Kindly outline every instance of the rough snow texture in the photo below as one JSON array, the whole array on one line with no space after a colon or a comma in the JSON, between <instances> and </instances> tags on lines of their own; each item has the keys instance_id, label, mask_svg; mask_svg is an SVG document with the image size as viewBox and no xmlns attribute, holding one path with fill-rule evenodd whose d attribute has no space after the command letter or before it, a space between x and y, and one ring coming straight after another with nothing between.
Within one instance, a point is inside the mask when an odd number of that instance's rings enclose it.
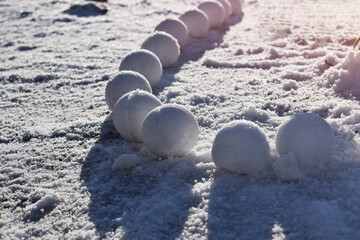
<instances>
[{"instance_id":1,"label":"rough snow texture","mask_svg":"<svg viewBox=\"0 0 360 240\"><path fill-rule=\"evenodd\" d=\"M217 28L221 26L225 20L225 10L221 3L214 1L206 1L202 3L197 7L201 10L206 14L209 20L210 28Z\"/></svg>"},{"instance_id":2,"label":"rough snow texture","mask_svg":"<svg viewBox=\"0 0 360 240\"><path fill-rule=\"evenodd\" d=\"M136 72L132 71L121 71L108 82L106 86L105 93L105 99L108 106L110 110L113 110L116 103L123 95L131 91L139 89L152 93L151 87L147 79L142 75Z\"/></svg>"},{"instance_id":3,"label":"rough snow texture","mask_svg":"<svg viewBox=\"0 0 360 240\"><path fill-rule=\"evenodd\" d=\"M141 160L137 155L133 154L124 154L115 159L115 160L112 166L112 170L115 171L120 171L130 169L140 164L141 162Z\"/></svg>"},{"instance_id":4,"label":"rough snow texture","mask_svg":"<svg viewBox=\"0 0 360 240\"><path fill-rule=\"evenodd\" d=\"M273 168L276 175L277 179L285 181L291 181L298 180L302 179L303 175L300 169L299 169L295 154L293 152L289 152L291 153L285 154L279 159L277 160L273 163Z\"/></svg>"},{"instance_id":5,"label":"rough snow texture","mask_svg":"<svg viewBox=\"0 0 360 240\"><path fill-rule=\"evenodd\" d=\"M183 156L189 153L190 151L196 144L199 136L199 127L195 118L191 112L185 108L179 105L169 104L164 105L154 109L147 115L144 121L142 129L142 138L146 147L147 147L150 152L156 156L164 158L171 156Z\"/></svg>"},{"instance_id":6,"label":"rough snow texture","mask_svg":"<svg viewBox=\"0 0 360 240\"><path fill-rule=\"evenodd\" d=\"M162 75L162 67L161 63L159 59L155 54L150 51L143 49L133 51L124 58L121 62L119 69L120 71L125 70L131 70L139 73L143 75L149 82L152 88L157 84L160 80Z\"/></svg>"},{"instance_id":7,"label":"rough snow texture","mask_svg":"<svg viewBox=\"0 0 360 240\"><path fill-rule=\"evenodd\" d=\"M181 20L173 18L168 18L163 21L156 26L155 30L158 31L162 31L167 33L171 35L175 38L176 38L180 47L184 47L186 44L188 40L188 34L189 36L188 30L186 26Z\"/></svg>"},{"instance_id":8,"label":"rough snow texture","mask_svg":"<svg viewBox=\"0 0 360 240\"><path fill-rule=\"evenodd\" d=\"M113 121L115 127L122 137L126 138L132 141L142 142L141 131L144 120L148 113L156 107L160 106L161 104L160 100L150 93L145 91L136 90L128 93L121 97L116 103L112 113Z\"/></svg>"},{"instance_id":9,"label":"rough snow texture","mask_svg":"<svg viewBox=\"0 0 360 240\"><path fill-rule=\"evenodd\" d=\"M172 36L169 34L165 32L155 32L155 33L148 37L144 42L141 47L148 50L152 52L159 57L161 63L163 68L167 68L172 66L175 65L179 57L180 53L180 47L177 40Z\"/></svg>"},{"instance_id":10,"label":"rough snow texture","mask_svg":"<svg viewBox=\"0 0 360 240\"><path fill-rule=\"evenodd\" d=\"M245 0L243 19L232 15L219 29L209 31L203 39L190 39L183 49L176 66L166 70L152 92L164 103L175 103L184 106L192 112L198 121L200 130L199 139L191 154L184 158L173 158L157 161L147 151L143 144L133 143L121 137L114 127L104 96L105 88L110 76L116 75L121 61L133 50L137 50L158 24L166 18L176 18L202 2L195 0L109 0L104 4L109 11L103 15L80 17L63 13L75 0L31 0L23 1L5 0L0 3L0 239L215 239L342 239L347 240L360 239L360 101L336 93L327 84L328 79L323 73L332 69L324 60L332 53L336 55L339 64L343 62L359 34L360 12L358 1L299 0ZM233 120L245 119L255 122L266 133L272 153L276 154L275 139L278 126L297 112L313 112L327 120L335 134L335 148L331 160L324 169L303 172L307 176L299 181L286 182L278 181L272 169L260 176L231 174L218 168L212 163L210 149L215 136L222 127ZM122 172L112 172L114 160L124 154L137 154L142 160L138 166ZM27 215L45 196L56 196L58 201L39 214ZM267 112L269 118L265 121L247 118L242 112L250 107ZM297 90L284 90L282 84L296 80Z\"/></svg>"},{"instance_id":11,"label":"rough snow texture","mask_svg":"<svg viewBox=\"0 0 360 240\"><path fill-rule=\"evenodd\" d=\"M309 113L300 113L293 116L288 120L286 121L280 126L276 136L276 147L280 155L291 153L294 153L300 167L304 169L310 169L318 167L322 167L328 162L329 162L333 152L334 146L334 136L331 128L328 123L319 116Z\"/></svg>"},{"instance_id":12,"label":"rough snow texture","mask_svg":"<svg viewBox=\"0 0 360 240\"><path fill-rule=\"evenodd\" d=\"M187 27L189 34L193 37L197 38L201 38L205 37L209 30L210 26L209 19L206 14L202 11L198 9L193 9L195 10L190 10L184 13L180 16L180 20L184 22Z\"/></svg>"},{"instance_id":13,"label":"rough snow texture","mask_svg":"<svg viewBox=\"0 0 360 240\"><path fill-rule=\"evenodd\" d=\"M249 121L241 120L229 123L222 128L217 134L212 145L212 157L215 165L226 170L240 174L246 174L260 172L270 165L270 147L265 135L257 125Z\"/></svg>"}]
</instances>

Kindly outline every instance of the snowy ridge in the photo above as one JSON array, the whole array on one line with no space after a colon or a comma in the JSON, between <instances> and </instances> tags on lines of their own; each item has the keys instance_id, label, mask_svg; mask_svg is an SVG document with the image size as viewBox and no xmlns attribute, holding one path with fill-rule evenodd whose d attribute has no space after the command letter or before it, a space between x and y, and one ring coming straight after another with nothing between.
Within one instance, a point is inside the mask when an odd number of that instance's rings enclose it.
<instances>
[{"instance_id":1,"label":"snowy ridge","mask_svg":"<svg viewBox=\"0 0 360 240\"><path fill-rule=\"evenodd\" d=\"M164 103L175 103L185 106L195 115L200 127L200 138L192 153L183 159L173 158L160 161L151 158L142 144L134 144L121 138L115 129L104 99L105 86L110 76L115 74L123 57L140 46L158 24L167 17L176 17L200 3L194 0L172 1L123 1L109 1L106 5L108 13L92 17L79 17L62 12L70 7L70 1L26 1L22 2L2 1L0 11L1 34L0 101L0 239L32 238L75 239L280 239L360 239L360 209L358 203L360 192L357 186L360 180L359 155L360 108L356 92L336 91L332 83L337 72L342 73L349 52L357 36L360 16L356 2L261 0L245 2L243 19L233 18L217 30L211 30L203 40L190 39L175 66L165 71L153 93ZM295 182L283 182L277 179L276 172L269 170L259 174L243 176L226 172L214 166L209 151L216 133L229 121L243 119L251 120L261 127L269 140L272 155L276 157L275 140L278 126L297 112L312 112L326 119L335 134L335 150L329 164L320 169L306 171L306 176ZM121 154L137 154L142 163L129 170L113 173L112 164ZM287 164L296 172L290 158L281 162L280 168Z\"/></svg>"}]
</instances>

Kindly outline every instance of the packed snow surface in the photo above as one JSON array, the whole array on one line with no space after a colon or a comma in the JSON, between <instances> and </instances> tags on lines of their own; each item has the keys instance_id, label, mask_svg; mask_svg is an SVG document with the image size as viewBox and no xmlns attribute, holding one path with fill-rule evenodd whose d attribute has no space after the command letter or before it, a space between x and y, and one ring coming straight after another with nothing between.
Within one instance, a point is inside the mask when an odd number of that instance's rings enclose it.
<instances>
[{"instance_id":1,"label":"packed snow surface","mask_svg":"<svg viewBox=\"0 0 360 240\"><path fill-rule=\"evenodd\" d=\"M193 37L197 38L201 38L205 37L209 30L210 26L209 19L206 14L202 11L198 9L195 9L187 11L180 16L180 20L184 22L187 27L189 34Z\"/></svg>"},{"instance_id":2,"label":"packed snow surface","mask_svg":"<svg viewBox=\"0 0 360 240\"><path fill-rule=\"evenodd\" d=\"M189 153L191 149L195 146L199 136L199 129L198 124L193 114L188 110L182 106L173 104L165 104L154 109L147 115L143 123L142 132L142 138L146 147L147 147L150 152L156 156L164 158L171 156L183 156Z\"/></svg>"},{"instance_id":3,"label":"packed snow surface","mask_svg":"<svg viewBox=\"0 0 360 240\"><path fill-rule=\"evenodd\" d=\"M0 239L200 239L292 239L347 240L360 239L360 109L354 57L360 52L352 47L359 34L360 10L358 1L300 0L244 0L243 15L233 15L219 28L208 31L205 25L198 24L205 33L202 38L190 37L182 50L176 65L163 71L160 81L153 88L153 95L164 104L178 104L189 110L199 124L199 140L186 157L166 158L160 161L149 152L144 144L130 141L122 137L114 127L112 114L107 106L104 94L107 83L119 73L119 64L133 51L137 51L159 23L168 18L176 18L201 4L201 0L109 0L105 3L81 0L28 0L24 1L2 0L0 6ZM211 156L212 144L216 135L226 124L238 120L248 120L259 126L269 142L272 158L271 165L259 174L236 174L216 167ZM295 154L278 155L275 140L279 126L300 111L316 114L328 122L334 134L334 150L325 167L306 170L300 168ZM83 5L91 3L108 12L85 7L66 12L72 4ZM120 156L119 164L130 168L113 171L112 166ZM125 154L136 155L139 161L136 165Z\"/></svg>"},{"instance_id":4,"label":"packed snow surface","mask_svg":"<svg viewBox=\"0 0 360 240\"><path fill-rule=\"evenodd\" d=\"M171 35L175 38L176 38L180 47L184 47L186 44L188 40L188 34L189 36L188 30L186 26L181 20L173 18L169 18L164 20L157 25L155 29L157 31L162 31L167 33Z\"/></svg>"},{"instance_id":5,"label":"packed snow surface","mask_svg":"<svg viewBox=\"0 0 360 240\"><path fill-rule=\"evenodd\" d=\"M142 127L144 120L148 113L156 107L160 106L161 104L160 100L150 93L145 91L140 90L136 90L128 93L121 97L116 103L112 114L114 126L117 130L121 136L132 141L142 142L141 133Z\"/></svg>"},{"instance_id":6,"label":"packed snow surface","mask_svg":"<svg viewBox=\"0 0 360 240\"><path fill-rule=\"evenodd\" d=\"M282 124L280 126L276 136L276 147L280 155L294 153L300 167L305 169L309 169L324 166L328 161L329 163L334 147L334 137L332 129L327 122L317 115L310 113L298 113L293 116Z\"/></svg>"},{"instance_id":7,"label":"packed snow surface","mask_svg":"<svg viewBox=\"0 0 360 240\"><path fill-rule=\"evenodd\" d=\"M243 120L239 120L237 121L231 122L226 125L217 133L212 146L212 157L215 165L231 172L242 174L247 174L261 171L270 165L270 147L265 135L257 125L249 121Z\"/></svg>"},{"instance_id":8,"label":"packed snow surface","mask_svg":"<svg viewBox=\"0 0 360 240\"><path fill-rule=\"evenodd\" d=\"M105 99L108 106L110 110L113 110L116 103L123 95L131 91L139 89L147 91L151 93L152 92L151 87L147 79L142 75L136 72L132 71L121 71L109 81L106 86L105 93Z\"/></svg>"},{"instance_id":9,"label":"packed snow surface","mask_svg":"<svg viewBox=\"0 0 360 240\"><path fill-rule=\"evenodd\" d=\"M179 57L180 53L180 47L177 40L171 35L165 32L160 32L160 31L154 33L145 40L141 47L148 50L153 52L159 58L163 68L167 68L173 66L177 61Z\"/></svg>"},{"instance_id":10,"label":"packed snow surface","mask_svg":"<svg viewBox=\"0 0 360 240\"><path fill-rule=\"evenodd\" d=\"M207 15L209 20L210 28L217 28L221 26L225 20L225 10L221 3L220 3L216 1L207 1L203 2L197 7L201 10Z\"/></svg>"},{"instance_id":11,"label":"packed snow surface","mask_svg":"<svg viewBox=\"0 0 360 240\"><path fill-rule=\"evenodd\" d=\"M129 70L137 72L143 75L149 82L152 88L160 81L162 74L162 66L160 61L158 57L152 52L144 49L139 50L135 50L128 54L121 62L119 69L120 71L125 70Z\"/></svg>"}]
</instances>

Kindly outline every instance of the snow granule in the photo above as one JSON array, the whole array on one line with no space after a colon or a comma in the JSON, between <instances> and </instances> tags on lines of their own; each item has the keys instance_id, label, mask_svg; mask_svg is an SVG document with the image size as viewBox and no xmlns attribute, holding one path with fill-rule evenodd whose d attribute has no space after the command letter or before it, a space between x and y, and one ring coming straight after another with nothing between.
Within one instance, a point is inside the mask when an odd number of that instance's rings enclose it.
<instances>
[{"instance_id":1,"label":"snow granule","mask_svg":"<svg viewBox=\"0 0 360 240\"><path fill-rule=\"evenodd\" d=\"M115 171L119 171L129 169L134 167L140 164L141 162L141 160L137 155L133 154L123 154L117 158L114 162L112 166L112 170Z\"/></svg>"},{"instance_id":2,"label":"snow granule","mask_svg":"<svg viewBox=\"0 0 360 240\"><path fill-rule=\"evenodd\" d=\"M175 65L179 57L180 53L180 47L177 40L171 35L165 32L160 32L160 31L154 33L145 40L142 45L141 48L146 49L154 53L159 58L163 68L167 68L172 66Z\"/></svg>"},{"instance_id":3,"label":"snow granule","mask_svg":"<svg viewBox=\"0 0 360 240\"><path fill-rule=\"evenodd\" d=\"M148 81L144 76L139 73L132 71L122 71L111 79L108 83L105 90L105 99L108 106L111 111L112 111L117 101L125 94L131 91L138 89L146 91L152 93L151 87Z\"/></svg>"},{"instance_id":4,"label":"snow granule","mask_svg":"<svg viewBox=\"0 0 360 240\"><path fill-rule=\"evenodd\" d=\"M133 141L142 142L141 133L142 126L145 118L150 111L156 107L160 106L161 104L160 100L150 93L145 91L140 90L136 90L126 94L119 99L115 105L113 112L113 122L115 127L120 134L123 137Z\"/></svg>"},{"instance_id":5,"label":"snow granule","mask_svg":"<svg viewBox=\"0 0 360 240\"><path fill-rule=\"evenodd\" d=\"M260 171L267 167L270 163L270 148L266 137L262 130L255 124L249 121L240 120L238 121L234 121L227 124L218 132L214 140L212 148L212 155L215 165L226 170L240 174L247 174Z\"/></svg>"},{"instance_id":6,"label":"snow granule","mask_svg":"<svg viewBox=\"0 0 360 240\"><path fill-rule=\"evenodd\" d=\"M139 50L133 51L124 58L121 63L119 69L120 71L125 70L131 70L139 73L143 75L149 82L153 88L160 80L162 75L162 67L161 63L159 59L155 54L150 51L143 49Z\"/></svg>"}]
</instances>

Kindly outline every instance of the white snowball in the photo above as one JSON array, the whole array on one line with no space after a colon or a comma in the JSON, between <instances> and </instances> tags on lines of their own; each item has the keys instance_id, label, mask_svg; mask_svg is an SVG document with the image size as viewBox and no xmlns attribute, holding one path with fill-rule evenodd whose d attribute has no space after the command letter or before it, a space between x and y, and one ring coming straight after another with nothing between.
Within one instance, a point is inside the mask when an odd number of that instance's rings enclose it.
<instances>
[{"instance_id":1,"label":"white snowball","mask_svg":"<svg viewBox=\"0 0 360 240\"><path fill-rule=\"evenodd\" d=\"M218 0L218 3L219 1L222 5L225 11L225 19L227 19L231 16L232 12L232 8L230 2L227 0Z\"/></svg>"},{"instance_id":2,"label":"white snowball","mask_svg":"<svg viewBox=\"0 0 360 240\"><path fill-rule=\"evenodd\" d=\"M159 59L155 54L150 51L143 49L137 50L132 52L123 59L120 65L119 70L131 70L139 73L143 75L149 82L153 88L160 80L162 75L162 67L161 63Z\"/></svg>"},{"instance_id":3,"label":"white snowball","mask_svg":"<svg viewBox=\"0 0 360 240\"><path fill-rule=\"evenodd\" d=\"M142 45L141 48L146 49L152 52L159 57L161 63L163 68L165 68L173 66L177 61L180 54L180 47L177 41L174 37L167 33L163 32L156 32L149 37L148 37Z\"/></svg>"},{"instance_id":4,"label":"white snowball","mask_svg":"<svg viewBox=\"0 0 360 240\"><path fill-rule=\"evenodd\" d=\"M175 38L176 38L180 47L182 47L186 45L188 38L188 30L185 24L181 21L177 19L174 19L170 18L163 21L158 25L156 26L155 30L158 31L162 31L167 33L171 35Z\"/></svg>"},{"instance_id":5,"label":"white snowball","mask_svg":"<svg viewBox=\"0 0 360 240\"><path fill-rule=\"evenodd\" d=\"M289 154L284 154L281 159L280 159L273 163L273 168L277 178L280 180L286 181L290 181L299 180L303 178L303 175L301 171L298 166L298 162L297 161L294 153L290 152Z\"/></svg>"},{"instance_id":6,"label":"white snowball","mask_svg":"<svg viewBox=\"0 0 360 240\"><path fill-rule=\"evenodd\" d=\"M180 105L170 104L166 104L152 110L145 119L142 130L142 138L146 146L151 153L159 157L178 156L184 156L194 147L198 139L199 133L199 128L194 116L190 111Z\"/></svg>"},{"instance_id":7,"label":"white snowball","mask_svg":"<svg viewBox=\"0 0 360 240\"><path fill-rule=\"evenodd\" d=\"M210 26L210 28L217 28L221 26L224 23L225 19L225 12L224 8L221 3L214 1L207 1L202 3L197 7L201 10L207 15L209 20Z\"/></svg>"},{"instance_id":8,"label":"white snowball","mask_svg":"<svg viewBox=\"0 0 360 240\"><path fill-rule=\"evenodd\" d=\"M213 143L212 150L212 155L215 165L229 171L241 174L247 174L260 171L270 165L270 147L265 135L257 125L249 121L240 120L238 121L234 121L224 126L217 134Z\"/></svg>"},{"instance_id":9,"label":"white snowball","mask_svg":"<svg viewBox=\"0 0 360 240\"><path fill-rule=\"evenodd\" d=\"M118 99L122 97L125 94L131 91L138 89L144 90L152 93L151 87L149 83L146 78L142 75L136 72L132 71L121 71L111 80L108 83L105 90L105 99L108 106L111 111L112 111Z\"/></svg>"},{"instance_id":10,"label":"white snowball","mask_svg":"<svg viewBox=\"0 0 360 240\"><path fill-rule=\"evenodd\" d=\"M113 112L113 122L115 127L120 134L122 136L132 141L142 142L141 133L142 126L145 118L150 111L156 107L160 106L161 104L160 100L150 93L142 90L136 90L128 93L123 96L119 99L115 105Z\"/></svg>"},{"instance_id":11,"label":"white snowball","mask_svg":"<svg viewBox=\"0 0 360 240\"><path fill-rule=\"evenodd\" d=\"M119 156L114 162L112 166L112 170L115 171L123 170L132 168L141 163L141 160L137 155L133 154L124 154L120 156Z\"/></svg>"},{"instance_id":12,"label":"white snowball","mask_svg":"<svg viewBox=\"0 0 360 240\"><path fill-rule=\"evenodd\" d=\"M205 37L209 30L210 26L209 20L206 14L202 11L198 9L194 9L196 10L191 10L186 12L182 15L180 16L180 20L184 22L188 29L189 34L194 37L196 38L200 38Z\"/></svg>"},{"instance_id":13,"label":"white snowball","mask_svg":"<svg viewBox=\"0 0 360 240\"><path fill-rule=\"evenodd\" d=\"M291 152L295 154L297 160L300 168L305 169L309 169L323 166L330 158L332 154L334 146L334 138L332 130L328 123L325 120L314 114L308 113L300 113L295 115L281 125L277 133L276 140L276 147L280 155L287 154Z\"/></svg>"},{"instance_id":14,"label":"white snowball","mask_svg":"<svg viewBox=\"0 0 360 240\"><path fill-rule=\"evenodd\" d=\"M243 14L242 8L243 6L243 1L241 0L229 0L230 3L232 7L232 15L239 15Z\"/></svg>"}]
</instances>

